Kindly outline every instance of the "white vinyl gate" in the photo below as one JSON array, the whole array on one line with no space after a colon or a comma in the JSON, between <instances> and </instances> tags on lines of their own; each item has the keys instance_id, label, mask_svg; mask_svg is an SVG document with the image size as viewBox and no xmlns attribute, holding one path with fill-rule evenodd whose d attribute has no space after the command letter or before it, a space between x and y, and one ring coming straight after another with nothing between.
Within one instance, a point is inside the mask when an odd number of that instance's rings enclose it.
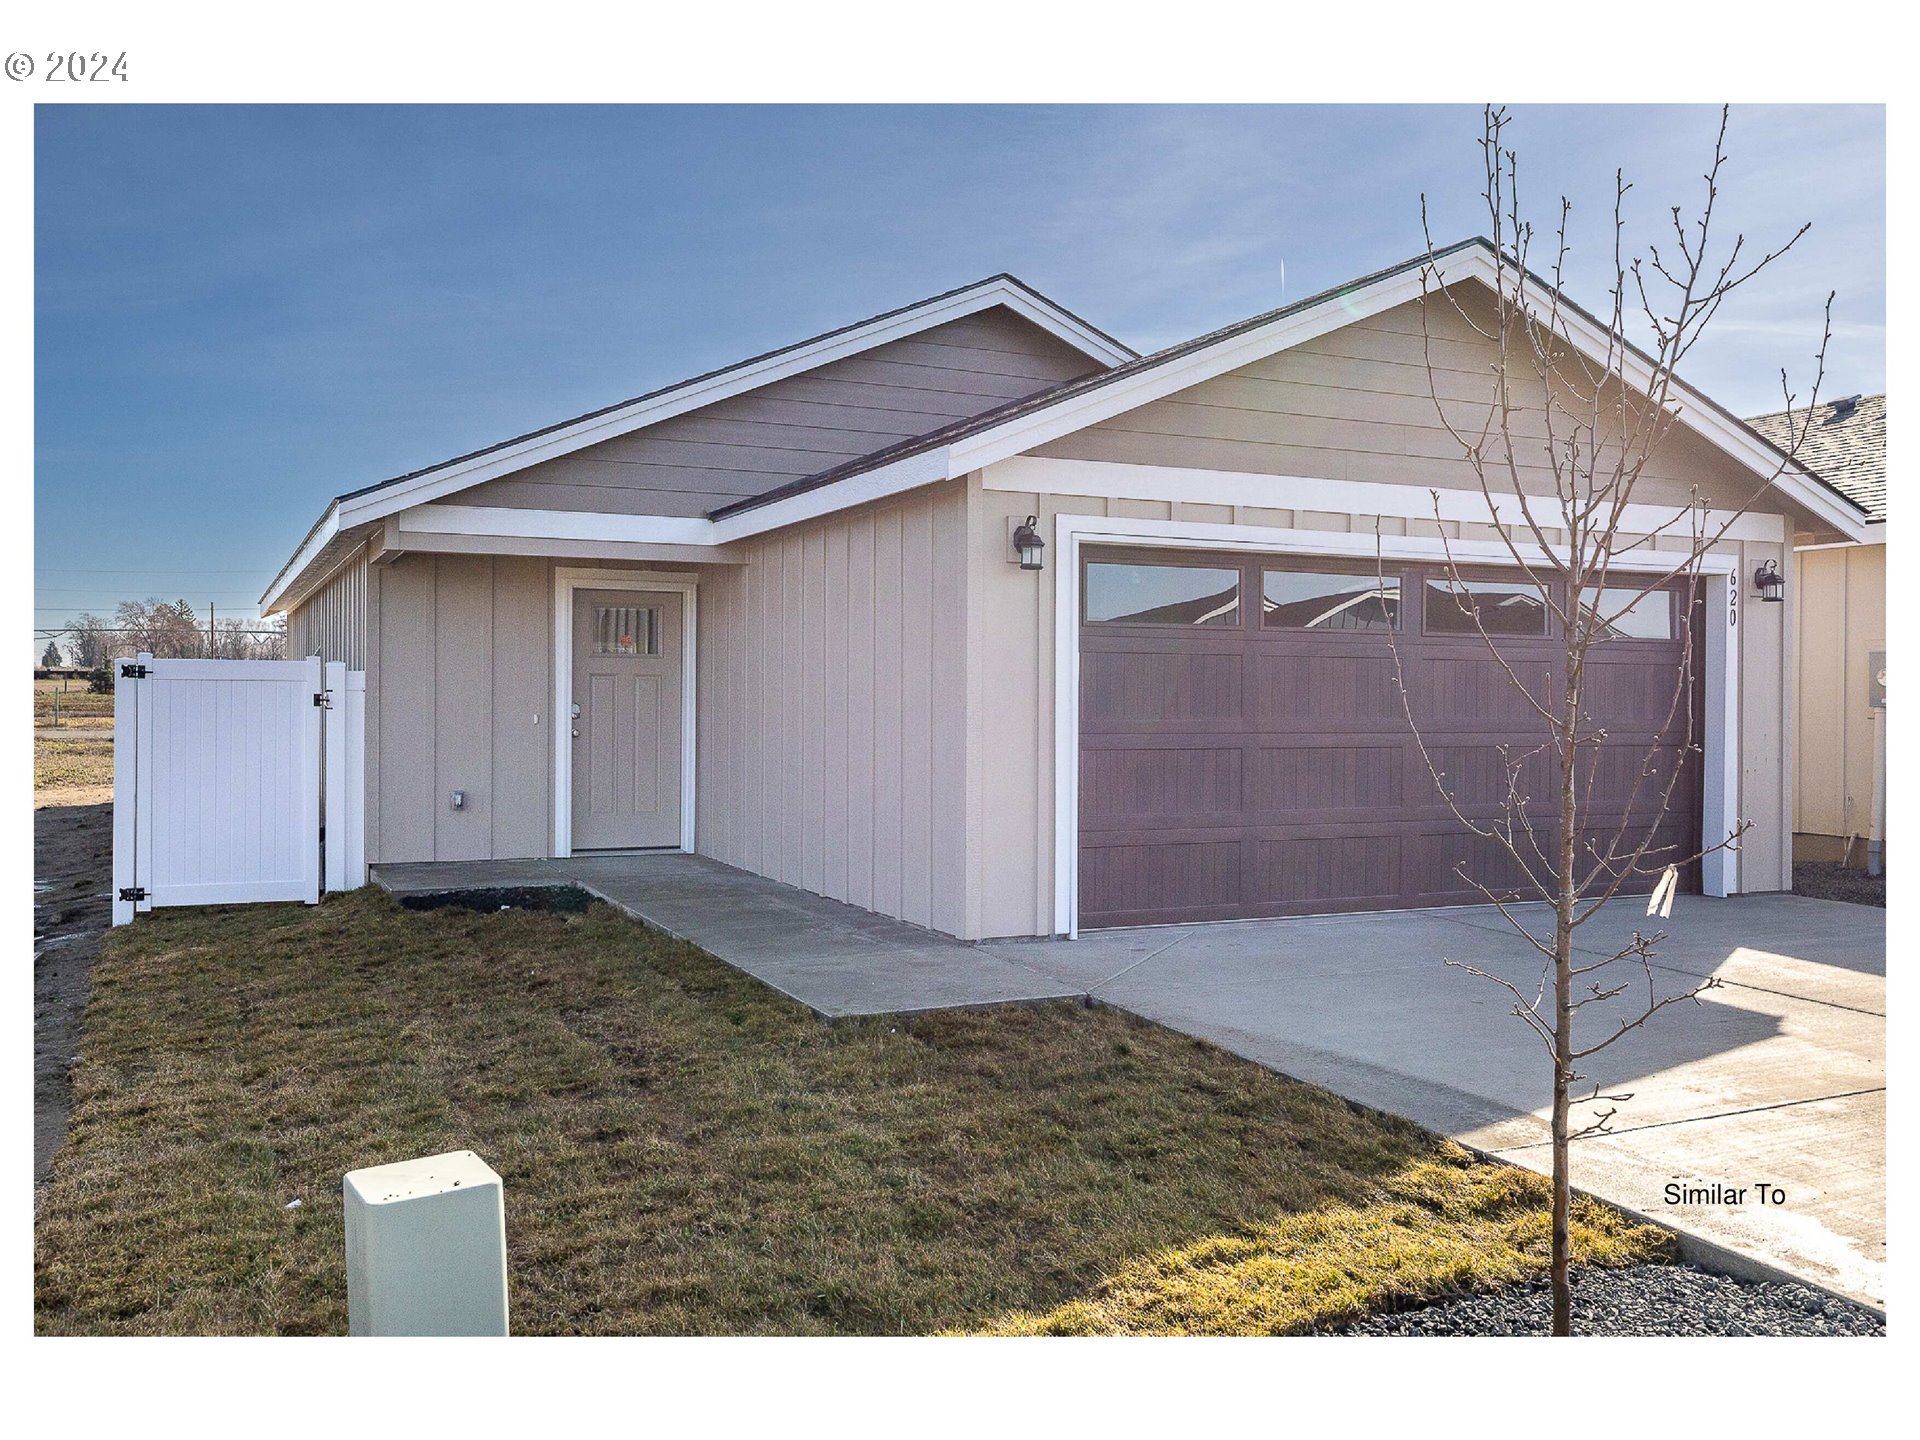
<instances>
[{"instance_id":1,"label":"white vinyl gate","mask_svg":"<svg viewBox=\"0 0 1920 1440\"><path fill-rule=\"evenodd\" d=\"M159 659L143 655L115 662L115 797L113 863L113 922L120 925L157 906L283 901L317 902L321 892L322 768L327 722L340 731L335 768L337 864L328 866L330 888L345 888L364 879L358 834L360 778L358 728L347 739L356 679L364 715L364 675L320 662Z\"/></svg>"},{"instance_id":2,"label":"white vinyl gate","mask_svg":"<svg viewBox=\"0 0 1920 1440\"><path fill-rule=\"evenodd\" d=\"M348 671L342 662L328 662L325 667L325 685L328 698L324 726L325 812L324 817L325 887L329 892L357 888L365 883L364 842L364 777L365 671Z\"/></svg>"}]
</instances>

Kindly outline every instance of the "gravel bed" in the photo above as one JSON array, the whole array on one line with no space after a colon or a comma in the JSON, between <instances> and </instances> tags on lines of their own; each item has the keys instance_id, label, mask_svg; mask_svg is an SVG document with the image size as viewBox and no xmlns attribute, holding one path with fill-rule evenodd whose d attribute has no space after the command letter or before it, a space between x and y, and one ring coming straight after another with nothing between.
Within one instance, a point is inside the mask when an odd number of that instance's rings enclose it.
<instances>
[{"instance_id":1,"label":"gravel bed","mask_svg":"<svg viewBox=\"0 0 1920 1440\"><path fill-rule=\"evenodd\" d=\"M398 899L401 906L410 910L425 911L455 907L486 913L515 909L576 914L584 911L594 903L594 897L579 886L556 884L513 887L498 887L401 894Z\"/></svg>"},{"instance_id":2,"label":"gravel bed","mask_svg":"<svg viewBox=\"0 0 1920 1440\"><path fill-rule=\"evenodd\" d=\"M1886 908L1886 875L1870 876L1863 870L1824 862L1798 862L1793 866L1794 894Z\"/></svg>"},{"instance_id":3,"label":"gravel bed","mask_svg":"<svg viewBox=\"0 0 1920 1440\"><path fill-rule=\"evenodd\" d=\"M1688 1266L1643 1265L1611 1270L1577 1269L1573 1277L1574 1334L1629 1336L1884 1336L1884 1324L1867 1310L1796 1284L1739 1281ZM1350 1335L1440 1336L1517 1336L1550 1334L1551 1292L1545 1279L1490 1293L1437 1303L1423 1308L1369 1318L1338 1333Z\"/></svg>"}]
</instances>

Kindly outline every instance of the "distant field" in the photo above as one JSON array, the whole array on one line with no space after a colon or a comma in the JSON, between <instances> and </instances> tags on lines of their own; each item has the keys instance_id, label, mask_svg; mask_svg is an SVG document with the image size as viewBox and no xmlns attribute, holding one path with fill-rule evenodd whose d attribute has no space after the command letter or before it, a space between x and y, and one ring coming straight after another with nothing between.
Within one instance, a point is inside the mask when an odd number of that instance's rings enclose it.
<instances>
[{"instance_id":1,"label":"distant field","mask_svg":"<svg viewBox=\"0 0 1920 1440\"><path fill-rule=\"evenodd\" d=\"M73 737L40 735L35 738L35 792L65 792L81 789L94 790L105 786L109 797L113 780L113 741L107 736L89 737L82 730Z\"/></svg>"},{"instance_id":2,"label":"distant field","mask_svg":"<svg viewBox=\"0 0 1920 1440\"><path fill-rule=\"evenodd\" d=\"M34 685L34 720L36 727L52 725L57 717L60 724L106 724L111 722L114 702L113 694L93 694L84 681L35 680Z\"/></svg>"}]
</instances>

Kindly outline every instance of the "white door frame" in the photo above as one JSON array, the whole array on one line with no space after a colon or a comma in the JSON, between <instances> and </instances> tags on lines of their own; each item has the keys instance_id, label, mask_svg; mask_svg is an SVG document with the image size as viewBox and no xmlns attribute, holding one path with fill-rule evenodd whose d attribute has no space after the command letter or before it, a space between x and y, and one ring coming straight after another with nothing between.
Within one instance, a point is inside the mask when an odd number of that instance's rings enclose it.
<instances>
[{"instance_id":1,"label":"white door frame","mask_svg":"<svg viewBox=\"0 0 1920 1440\"><path fill-rule=\"evenodd\" d=\"M696 781L697 573L558 567L554 570L554 686L553 853L556 858L571 857L571 728L574 594L578 590L670 591L682 596L682 780L680 850L691 853L696 845Z\"/></svg>"},{"instance_id":2,"label":"white door frame","mask_svg":"<svg viewBox=\"0 0 1920 1440\"><path fill-rule=\"evenodd\" d=\"M1483 565L1514 564L1509 548L1501 540L1461 540L1120 517L1062 514L1055 516L1054 725L1054 932L1078 937L1080 614L1079 557L1084 544L1162 549L1200 549L1346 559L1444 562L1450 553L1456 560ZM1709 604L1704 662L1706 689L1703 723L1702 848L1723 842L1737 823L1739 734L1738 646L1734 641L1740 607L1739 558L1730 554L1711 554L1700 560L1704 576L1725 576L1725 606ZM1702 890L1708 896L1723 897L1739 891L1739 851L1726 845L1703 859ZM1616 557L1615 569L1658 570L1674 564L1675 552ZM1531 562L1546 562L1546 552L1525 544L1517 549Z\"/></svg>"}]
</instances>

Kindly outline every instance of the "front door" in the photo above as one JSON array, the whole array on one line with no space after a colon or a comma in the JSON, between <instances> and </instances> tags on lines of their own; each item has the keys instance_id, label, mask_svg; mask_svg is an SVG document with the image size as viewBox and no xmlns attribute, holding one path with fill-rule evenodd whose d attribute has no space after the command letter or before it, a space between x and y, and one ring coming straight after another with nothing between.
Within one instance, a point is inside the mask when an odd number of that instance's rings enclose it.
<instances>
[{"instance_id":1,"label":"front door","mask_svg":"<svg viewBox=\"0 0 1920 1440\"><path fill-rule=\"evenodd\" d=\"M573 850L679 847L682 833L682 596L668 591L577 591L574 596L571 839Z\"/></svg>"}]
</instances>

